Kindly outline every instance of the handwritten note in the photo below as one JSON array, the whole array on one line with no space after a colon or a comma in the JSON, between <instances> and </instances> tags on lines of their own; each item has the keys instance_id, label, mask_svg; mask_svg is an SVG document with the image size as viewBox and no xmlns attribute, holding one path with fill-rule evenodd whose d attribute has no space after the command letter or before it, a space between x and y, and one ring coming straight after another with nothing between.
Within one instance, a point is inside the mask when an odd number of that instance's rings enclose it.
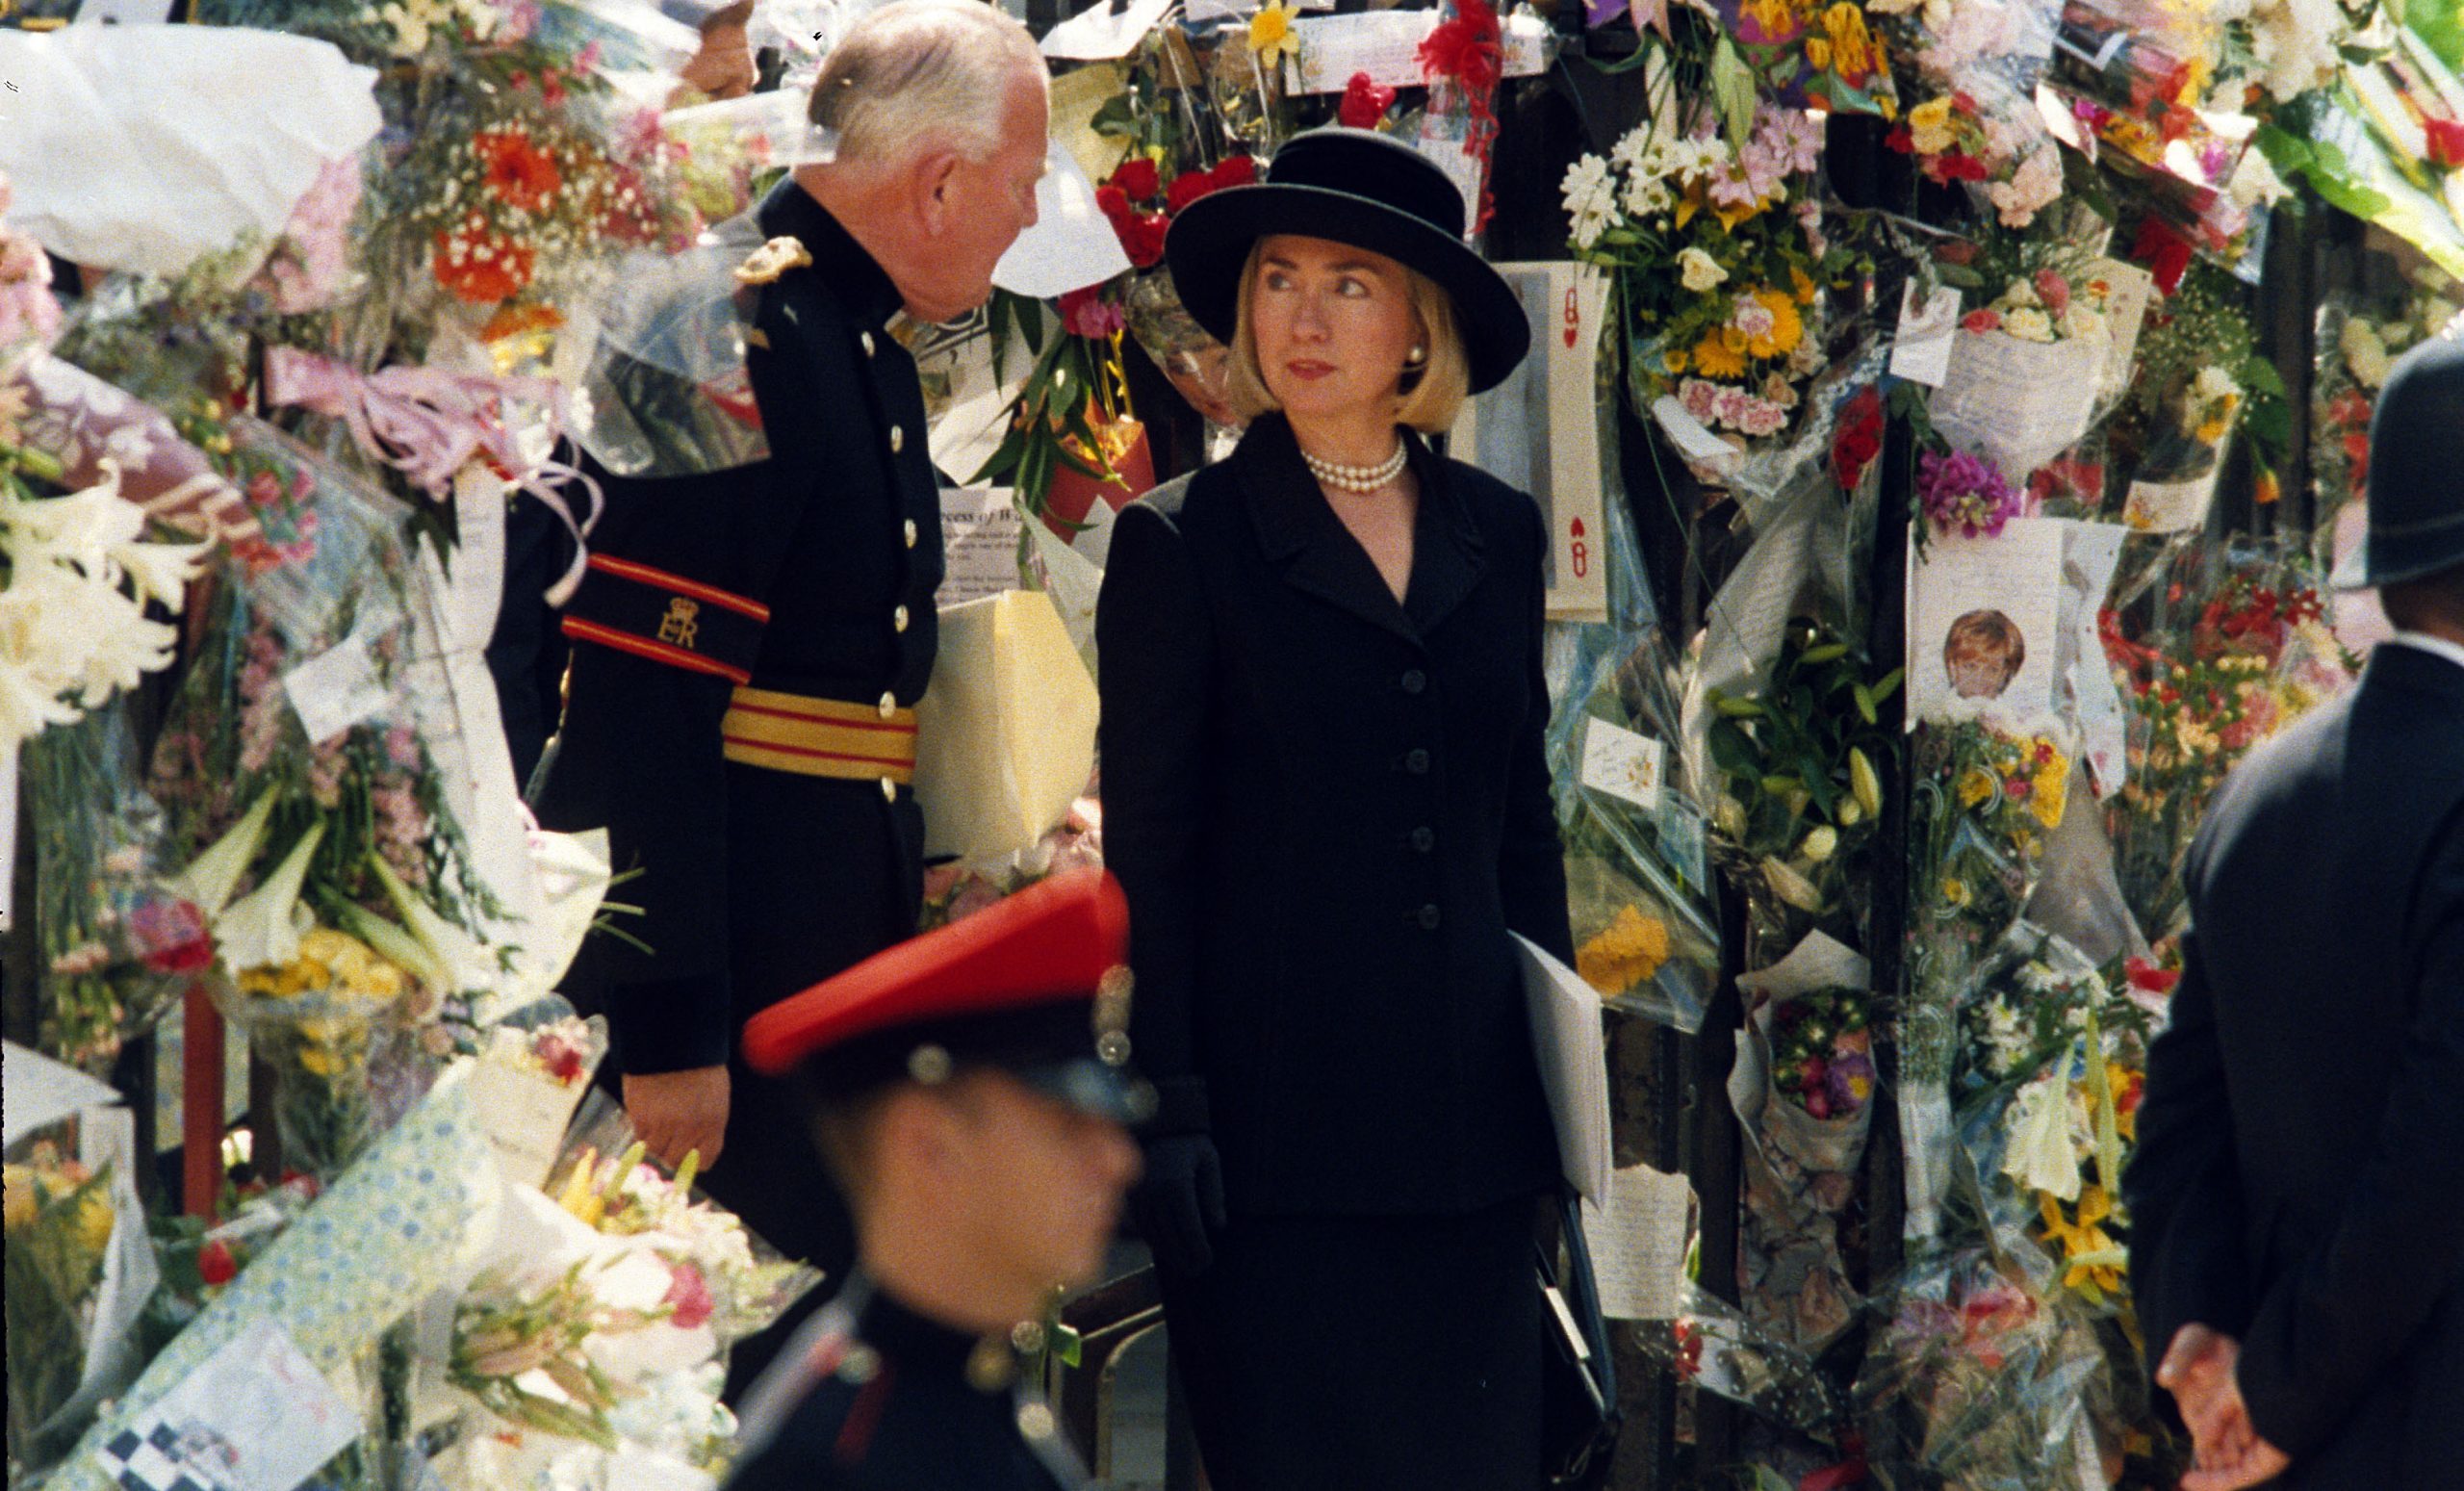
<instances>
[{"instance_id":1,"label":"handwritten note","mask_svg":"<svg viewBox=\"0 0 2464 1491\"><path fill-rule=\"evenodd\" d=\"M1673 1319L1678 1314L1689 1223L1691 1187L1683 1174L1665 1174L1643 1165L1612 1172L1606 1203L1596 1209L1586 1203L1583 1209L1584 1233L1590 1247L1604 1315L1610 1319L1643 1321Z\"/></svg>"},{"instance_id":2,"label":"handwritten note","mask_svg":"<svg viewBox=\"0 0 2464 1491\"><path fill-rule=\"evenodd\" d=\"M281 681L311 743L322 743L384 709L390 701L388 694L363 640L356 634L284 674Z\"/></svg>"},{"instance_id":3,"label":"handwritten note","mask_svg":"<svg viewBox=\"0 0 2464 1491\"><path fill-rule=\"evenodd\" d=\"M161 1401L93 1452L113 1483L129 1491L168 1491L183 1485L214 1491L291 1491L364 1432L360 1417L274 1321L262 1319L217 1351Z\"/></svg>"},{"instance_id":4,"label":"handwritten note","mask_svg":"<svg viewBox=\"0 0 2464 1491\"><path fill-rule=\"evenodd\" d=\"M1951 354L1958 328L1961 296L1954 287L1937 287L1918 303L1918 283L1912 279L1905 287L1897 334L1889 365L1893 374L1938 389L1948 376Z\"/></svg>"},{"instance_id":5,"label":"handwritten note","mask_svg":"<svg viewBox=\"0 0 2464 1491\"><path fill-rule=\"evenodd\" d=\"M1613 795L1648 811L1657 810L1664 778L1664 749L1659 741L1596 717L1587 720L1583 748L1581 779L1584 785Z\"/></svg>"}]
</instances>

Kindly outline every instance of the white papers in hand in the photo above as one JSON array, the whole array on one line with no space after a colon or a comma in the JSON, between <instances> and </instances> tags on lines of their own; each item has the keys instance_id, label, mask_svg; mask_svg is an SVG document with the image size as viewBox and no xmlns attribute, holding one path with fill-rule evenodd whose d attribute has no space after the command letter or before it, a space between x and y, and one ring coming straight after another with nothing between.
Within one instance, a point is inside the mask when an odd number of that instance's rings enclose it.
<instances>
[{"instance_id":1,"label":"white papers in hand","mask_svg":"<svg viewBox=\"0 0 2464 1491\"><path fill-rule=\"evenodd\" d=\"M1605 1055L1600 997L1576 972L1519 934L1513 936L1522 965L1535 1054L1556 1131L1563 1172L1568 1183L1585 1196L1597 1200L1607 1194L1612 1159Z\"/></svg>"}]
</instances>

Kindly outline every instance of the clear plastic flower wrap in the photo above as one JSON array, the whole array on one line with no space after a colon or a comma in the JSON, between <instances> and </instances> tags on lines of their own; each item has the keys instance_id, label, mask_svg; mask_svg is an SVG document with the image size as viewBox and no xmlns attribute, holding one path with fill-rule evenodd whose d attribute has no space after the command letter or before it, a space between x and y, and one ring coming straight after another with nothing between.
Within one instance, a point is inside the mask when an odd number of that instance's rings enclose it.
<instances>
[{"instance_id":1,"label":"clear plastic flower wrap","mask_svg":"<svg viewBox=\"0 0 2464 1491\"><path fill-rule=\"evenodd\" d=\"M22 763L32 818L37 889L36 922L42 944L39 1043L45 1050L98 1076L108 1074L124 1041L152 1028L215 956L205 919L196 905L162 887L164 826L162 811L142 788L135 741L123 706L115 702L75 724L50 729L28 745Z\"/></svg>"},{"instance_id":2,"label":"clear plastic flower wrap","mask_svg":"<svg viewBox=\"0 0 2464 1491\"><path fill-rule=\"evenodd\" d=\"M1669 655L1622 492L1604 492L1603 515L1608 581L1607 624L1549 623L1543 642L1550 694L1559 703L1550 723L1547 744L1564 849L1578 972L1610 1004L1684 1031L1698 1030L1719 976L1720 935L1701 809L1686 781Z\"/></svg>"},{"instance_id":3,"label":"clear plastic flower wrap","mask_svg":"<svg viewBox=\"0 0 2464 1491\"><path fill-rule=\"evenodd\" d=\"M769 452L745 363L745 336L732 271L760 242L758 227L741 216L707 229L694 246L679 254L634 254L622 261L598 313L595 344L575 398L574 438L603 467L623 476L671 476L722 471L766 459Z\"/></svg>"},{"instance_id":4,"label":"clear plastic flower wrap","mask_svg":"<svg viewBox=\"0 0 2464 1491\"><path fill-rule=\"evenodd\" d=\"M2109 1369L2093 1322L2051 1288L2051 1265L2031 1251L2005 1252L1989 1246L1926 1248L1912 1255L1873 1335L1854 1391L1861 1417L1889 1416L1899 1423L1898 1440L1910 1447L1906 1465L1873 1467L1885 1486L1948 1485L1966 1491L2097 1491L2105 1485L2091 1409Z\"/></svg>"},{"instance_id":5,"label":"clear plastic flower wrap","mask_svg":"<svg viewBox=\"0 0 2464 1491\"><path fill-rule=\"evenodd\" d=\"M17 1136L6 1163L7 1436L12 1478L51 1466L71 1447L108 1395L124 1387L140 1367L137 1321L157 1280L143 1213L125 1164L80 1155L93 1148L80 1129L94 1116L90 1111Z\"/></svg>"},{"instance_id":6,"label":"clear plastic flower wrap","mask_svg":"<svg viewBox=\"0 0 2464 1491\"><path fill-rule=\"evenodd\" d=\"M1638 1323L1630 1326L1630 1337L1646 1361L1686 1384L1736 1402L1794 1431L1827 1443L1836 1443L1851 1429L1846 1405L1830 1380L1806 1354L1756 1326L1735 1307L1689 1283L1681 1284L1678 1313L1672 1320Z\"/></svg>"},{"instance_id":7,"label":"clear plastic flower wrap","mask_svg":"<svg viewBox=\"0 0 2464 1491\"><path fill-rule=\"evenodd\" d=\"M223 564L195 663L169 709L153 759L152 791L168 815L170 887L197 906L214 928L224 1007L291 1078L288 1130L327 1176L417 1095L444 1043L432 1022L444 998L485 986L498 975L470 930L501 908L474 865L426 739L409 671L414 660L413 573L399 531L402 508L257 421L233 421L232 475L256 511L263 532Z\"/></svg>"}]
</instances>

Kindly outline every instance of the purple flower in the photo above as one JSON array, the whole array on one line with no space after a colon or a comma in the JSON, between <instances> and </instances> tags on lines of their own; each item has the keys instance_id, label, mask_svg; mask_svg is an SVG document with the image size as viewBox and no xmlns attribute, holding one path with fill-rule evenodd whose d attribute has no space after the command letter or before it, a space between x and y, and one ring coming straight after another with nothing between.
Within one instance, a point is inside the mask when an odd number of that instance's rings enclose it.
<instances>
[{"instance_id":1,"label":"purple flower","mask_svg":"<svg viewBox=\"0 0 2464 1491\"><path fill-rule=\"evenodd\" d=\"M1869 1100L1874 1090L1876 1074L1870 1056L1852 1052L1835 1055L1828 1065L1825 1082L1833 1117L1843 1118L1851 1116Z\"/></svg>"},{"instance_id":2,"label":"purple flower","mask_svg":"<svg viewBox=\"0 0 2464 1491\"><path fill-rule=\"evenodd\" d=\"M2022 499L1993 464L1968 452L1955 451L1947 455L1929 450L1920 456L1917 490L1925 512L1940 532L1957 530L1970 538L1998 535L2009 520L2021 514Z\"/></svg>"}]
</instances>

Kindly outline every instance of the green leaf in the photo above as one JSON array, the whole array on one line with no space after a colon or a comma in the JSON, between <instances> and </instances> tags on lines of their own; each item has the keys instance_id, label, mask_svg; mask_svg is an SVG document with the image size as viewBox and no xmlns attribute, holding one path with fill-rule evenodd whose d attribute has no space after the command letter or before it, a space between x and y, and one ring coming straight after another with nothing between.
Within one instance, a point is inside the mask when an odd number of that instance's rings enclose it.
<instances>
[{"instance_id":1,"label":"green leaf","mask_svg":"<svg viewBox=\"0 0 2464 1491\"><path fill-rule=\"evenodd\" d=\"M1877 702L1886 701L1898 688L1904 680L1905 668L1895 668L1873 685L1872 693Z\"/></svg>"},{"instance_id":2,"label":"green leaf","mask_svg":"<svg viewBox=\"0 0 2464 1491\"><path fill-rule=\"evenodd\" d=\"M1963 289L1984 289L1986 283L1982 275L1970 267L1952 264L1939 264L1935 269L1936 276L1944 284Z\"/></svg>"},{"instance_id":3,"label":"green leaf","mask_svg":"<svg viewBox=\"0 0 2464 1491\"><path fill-rule=\"evenodd\" d=\"M1713 57L1710 69L1710 88L1732 149L1742 153L1749 142L1758 97L1754 76L1738 53L1732 39L1723 34Z\"/></svg>"},{"instance_id":4,"label":"green leaf","mask_svg":"<svg viewBox=\"0 0 2464 1491\"><path fill-rule=\"evenodd\" d=\"M1871 690L1861 682L1855 685L1853 692L1855 704L1861 718L1869 726L1878 723L1877 702Z\"/></svg>"},{"instance_id":5,"label":"green leaf","mask_svg":"<svg viewBox=\"0 0 2464 1491\"><path fill-rule=\"evenodd\" d=\"M2261 355L2254 353L2244 361L2237 373L2237 377L2244 387L2254 393L2272 395L2280 398L2286 395L2287 389L2279 373L2272 361Z\"/></svg>"},{"instance_id":6,"label":"green leaf","mask_svg":"<svg viewBox=\"0 0 2464 1491\"><path fill-rule=\"evenodd\" d=\"M1716 718L1710 725L1707 736L1707 745L1714 763L1731 775L1751 777L1755 772L1758 755L1750 736L1732 720Z\"/></svg>"}]
</instances>

